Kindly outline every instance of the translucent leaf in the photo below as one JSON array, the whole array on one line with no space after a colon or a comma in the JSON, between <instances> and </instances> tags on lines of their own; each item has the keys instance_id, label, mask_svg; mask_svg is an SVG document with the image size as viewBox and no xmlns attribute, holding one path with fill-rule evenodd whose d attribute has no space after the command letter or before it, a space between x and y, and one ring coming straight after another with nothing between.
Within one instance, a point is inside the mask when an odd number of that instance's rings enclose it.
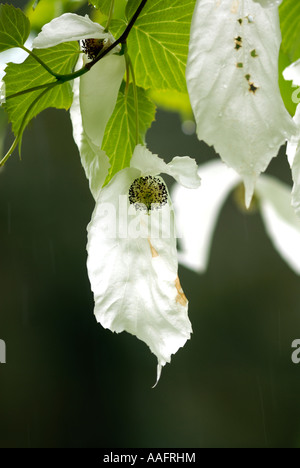
<instances>
[{"instance_id":1,"label":"translucent leaf","mask_svg":"<svg viewBox=\"0 0 300 468\"><path fill-rule=\"evenodd\" d=\"M34 106L28 114L28 109L44 90L39 90L12 98L8 99L9 96L27 89L49 83L53 83L57 80L49 74L33 57L29 56L23 64L9 64L6 70L6 74L4 78L7 100L4 106L9 115L9 120L11 121L14 134L18 136L24 117L26 126L32 118L45 109L51 107L67 109L72 105L72 91L70 83L66 83L58 86L47 92ZM71 73L78 59L79 45L73 42L59 45L50 49L36 50L35 53L53 70L57 73L65 74Z\"/></svg>"},{"instance_id":2,"label":"translucent leaf","mask_svg":"<svg viewBox=\"0 0 300 468\"><path fill-rule=\"evenodd\" d=\"M131 158L136 144L136 112L134 98L133 86L130 85L127 96L124 89L120 90L116 106L106 128L103 141L102 148L109 158L111 167L106 184L110 181L115 174L126 167L129 167ZM137 87L138 103L139 127L139 139L140 143L144 143L145 133L155 118L155 105L148 99L144 90Z\"/></svg>"},{"instance_id":3,"label":"translucent leaf","mask_svg":"<svg viewBox=\"0 0 300 468\"><path fill-rule=\"evenodd\" d=\"M11 48L18 47L22 47L28 38L30 31L30 23L28 19L20 9L17 9L11 5L1 4L0 7L0 52Z\"/></svg>"},{"instance_id":4,"label":"translucent leaf","mask_svg":"<svg viewBox=\"0 0 300 468\"><path fill-rule=\"evenodd\" d=\"M265 9L251 0L243 0L239 2L228 0L216 3L209 0L198 0L193 18L187 74L187 79L191 102L196 117L198 137L214 147L226 164L236 170L244 181L246 188L246 205L250 204L256 181L260 173L265 171L272 158L276 156L281 145L288 139L295 129L293 122L285 108L281 98L278 83L278 56L281 39L278 12L277 8Z\"/></svg>"},{"instance_id":5,"label":"translucent leaf","mask_svg":"<svg viewBox=\"0 0 300 468\"><path fill-rule=\"evenodd\" d=\"M293 209L290 202L291 197L290 193L291 191L290 187L271 177L263 176L258 182L256 192L260 199L261 211L266 229L275 247L283 258L296 273L300 275L300 221Z\"/></svg>"},{"instance_id":6,"label":"translucent leaf","mask_svg":"<svg viewBox=\"0 0 300 468\"><path fill-rule=\"evenodd\" d=\"M300 33L299 29L300 15L300 2L297 0L284 0L279 10L280 14L280 22L283 39L281 47L283 51L289 58L291 63L300 58Z\"/></svg>"},{"instance_id":7,"label":"translucent leaf","mask_svg":"<svg viewBox=\"0 0 300 468\"><path fill-rule=\"evenodd\" d=\"M175 89L181 92L186 92L186 87L185 72L186 66L190 28L192 15L195 4L195 0L187 0L183 3L182 0L153 0L146 4L135 24L128 38L128 50L133 63L138 86L145 88L160 89ZM128 21L130 20L140 3L138 0L132 0L128 2L127 13ZM126 27L126 22L117 22L118 27L112 28L113 32L117 37Z\"/></svg>"}]
</instances>

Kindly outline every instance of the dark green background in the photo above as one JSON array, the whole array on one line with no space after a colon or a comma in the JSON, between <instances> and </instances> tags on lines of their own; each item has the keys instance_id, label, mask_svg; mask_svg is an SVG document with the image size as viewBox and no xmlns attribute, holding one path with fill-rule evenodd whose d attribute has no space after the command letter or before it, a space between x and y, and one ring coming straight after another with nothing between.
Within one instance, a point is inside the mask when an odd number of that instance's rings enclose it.
<instances>
[{"instance_id":1,"label":"dark green background","mask_svg":"<svg viewBox=\"0 0 300 468\"><path fill-rule=\"evenodd\" d=\"M291 363L291 342L300 337L300 280L279 257L266 235L259 215L249 216L241 213L233 201L229 199L218 222L208 272L201 277L181 267L180 273L184 289L190 300L190 315L194 331L192 340L172 358L172 364L165 366L159 386L151 390L156 374L156 359L142 342L127 334L116 335L98 326L93 315L93 300L86 272L86 227L93 211L93 203L72 135L68 113L50 109L33 121L25 135L21 163L15 153L0 176L0 337L7 343L7 365L0 365L0 447L103 447L107 448L164 447L298 447L300 440L300 367ZM214 153L194 138L183 135L178 116L160 112L147 138L150 149L167 160L176 155L189 155L201 163L211 158ZM270 172L290 183L289 167L283 154L271 164Z\"/></svg>"}]
</instances>

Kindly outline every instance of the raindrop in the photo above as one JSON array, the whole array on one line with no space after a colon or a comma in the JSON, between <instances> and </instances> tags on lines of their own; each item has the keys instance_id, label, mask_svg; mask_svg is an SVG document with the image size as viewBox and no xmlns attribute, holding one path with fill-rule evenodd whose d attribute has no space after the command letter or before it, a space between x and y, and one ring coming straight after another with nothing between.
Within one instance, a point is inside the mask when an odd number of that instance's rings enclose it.
<instances>
[{"instance_id":1,"label":"raindrop","mask_svg":"<svg viewBox=\"0 0 300 468\"><path fill-rule=\"evenodd\" d=\"M182 132L186 135L194 135L196 130L196 125L194 121L190 120L185 120L182 124Z\"/></svg>"}]
</instances>

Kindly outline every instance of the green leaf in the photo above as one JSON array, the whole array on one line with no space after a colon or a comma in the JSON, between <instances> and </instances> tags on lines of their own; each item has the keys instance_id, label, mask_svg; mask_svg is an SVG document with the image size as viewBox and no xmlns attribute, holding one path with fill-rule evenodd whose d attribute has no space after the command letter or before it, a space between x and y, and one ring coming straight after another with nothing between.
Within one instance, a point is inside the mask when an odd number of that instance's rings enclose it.
<instances>
[{"instance_id":1,"label":"green leaf","mask_svg":"<svg viewBox=\"0 0 300 468\"><path fill-rule=\"evenodd\" d=\"M112 0L90 0L90 2L104 14L107 16L109 15ZM115 0L115 6L114 8L115 12L114 17L120 17L120 12L123 11L124 13L127 2L127 0Z\"/></svg>"},{"instance_id":2,"label":"green leaf","mask_svg":"<svg viewBox=\"0 0 300 468\"><path fill-rule=\"evenodd\" d=\"M126 98L124 90L120 90L116 106L114 111L107 125L103 141L102 148L106 153L109 158L111 166L109 174L106 181L106 185L112 179L115 174L126 167L129 167L131 158L136 144L135 136L136 134L136 115L133 88L133 85L131 84ZM138 142L143 144L146 132L155 118L155 105L148 99L144 90L137 87L138 101L139 127L140 134Z\"/></svg>"},{"instance_id":3,"label":"green leaf","mask_svg":"<svg viewBox=\"0 0 300 468\"><path fill-rule=\"evenodd\" d=\"M300 31L299 27L300 21L300 2L293 0L285 0L282 4L279 9L280 15L280 19L282 35L282 50L290 59L291 63L295 61L300 58Z\"/></svg>"},{"instance_id":4,"label":"green leaf","mask_svg":"<svg viewBox=\"0 0 300 468\"><path fill-rule=\"evenodd\" d=\"M39 90L8 99L9 96L47 83L55 83L56 79L49 74L31 55L21 64L9 64L6 70L6 74L4 78L7 100L4 106L8 113L9 119L12 123L12 128L15 135L22 134L25 127L32 118L47 108L51 107L68 109L72 102L72 90L69 82L57 86L47 92L29 112L27 111L34 102L44 91L44 89ZM47 49L34 50L35 54L39 57L56 73L65 74L71 73L78 59L79 45L75 42L69 42ZM24 117L26 122L23 123Z\"/></svg>"},{"instance_id":5,"label":"green leaf","mask_svg":"<svg viewBox=\"0 0 300 468\"><path fill-rule=\"evenodd\" d=\"M162 89L175 89L180 92L186 92L186 83L185 74L192 15L195 7L195 0L151 0L146 4L128 37L128 51L133 63L137 84L143 88ZM140 0L129 0L126 11L128 23L140 4ZM113 33L117 36L125 29L126 24L119 21L112 24Z\"/></svg>"},{"instance_id":6,"label":"green leaf","mask_svg":"<svg viewBox=\"0 0 300 468\"><path fill-rule=\"evenodd\" d=\"M30 23L28 19L20 9L17 9L11 5L1 4L0 7L0 53L8 49L16 47L22 47L28 38L30 31Z\"/></svg>"}]
</instances>

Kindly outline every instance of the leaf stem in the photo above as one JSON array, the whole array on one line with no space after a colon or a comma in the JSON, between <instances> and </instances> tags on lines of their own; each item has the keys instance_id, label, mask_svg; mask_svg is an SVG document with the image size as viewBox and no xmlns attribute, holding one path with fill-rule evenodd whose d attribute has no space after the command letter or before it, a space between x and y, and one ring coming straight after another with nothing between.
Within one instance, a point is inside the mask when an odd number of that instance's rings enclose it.
<instances>
[{"instance_id":1,"label":"leaf stem","mask_svg":"<svg viewBox=\"0 0 300 468\"><path fill-rule=\"evenodd\" d=\"M58 78L59 75L54 72L51 68L47 66L41 58L32 51L24 46L20 46L21 48L31 56L50 74L56 78Z\"/></svg>"},{"instance_id":2,"label":"leaf stem","mask_svg":"<svg viewBox=\"0 0 300 468\"><path fill-rule=\"evenodd\" d=\"M133 89L134 99L135 110L136 126L136 145L138 145L140 141L139 140L140 131L139 130L139 115L138 98L136 82L133 65L131 60L130 57L126 51L125 56L126 62L126 66L128 69L128 78L127 76L128 84L129 87L129 74L131 74L132 78ZM127 94L125 90L125 93L127 97L128 90L127 88ZM127 87L127 82L126 84L126 89Z\"/></svg>"},{"instance_id":3,"label":"leaf stem","mask_svg":"<svg viewBox=\"0 0 300 468\"><path fill-rule=\"evenodd\" d=\"M70 74L64 75L59 74L55 72L51 69L32 51L31 51L24 46L21 47L29 54L42 66L53 76L57 79L60 84L70 81L79 77L90 71L90 69L116 47L120 44L125 44L130 33L136 21L140 15L142 11L148 0L142 0L140 4L125 30L119 38L99 55L96 59L88 63L82 68L76 72ZM114 0L112 0L113 4Z\"/></svg>"},{"instance_id":4,"label":"leaf stem","mask_svg":"<svg viewBox=\"0 0 300 468\"><path fill-rule=\"evenodd\" d=\"M5 97L5 99L6 101L13 98L30 93L31 92L37 91L41 89L48 88L50 84L51 85L54 83L46 83L42 85L41 85L31 88L27 89L11 95Z\"/></svg>"},{"instance_id":5,"label":"leaf stem","mask_svg":"<svg viewBox=\"0 0 300 468\"><path fill-rule=\"evenodd\" d=\"M110 28L111 21L113 17L115 2L115 0L111 0L110 11L109 9L109 14L104 32L108 32L109 30L109 26Z\"/></svg>"},{"instance_id":6,"label":"leaf stem","mask_svg":"<svg viewBox=\"0 0 300 468\"><path fill-rule=\"evenodd\" d=\"M107 55L110 51L114 49L117 45L126 43L126 41L136 21L140 15L142 11L148 0L142 0L140 4L128 25L123 33L113 44L103 51L103 53L99 55L96 59L89 63L84 66L89 69L90 69L99 61Z\"/></svg>"}]
</instances>

